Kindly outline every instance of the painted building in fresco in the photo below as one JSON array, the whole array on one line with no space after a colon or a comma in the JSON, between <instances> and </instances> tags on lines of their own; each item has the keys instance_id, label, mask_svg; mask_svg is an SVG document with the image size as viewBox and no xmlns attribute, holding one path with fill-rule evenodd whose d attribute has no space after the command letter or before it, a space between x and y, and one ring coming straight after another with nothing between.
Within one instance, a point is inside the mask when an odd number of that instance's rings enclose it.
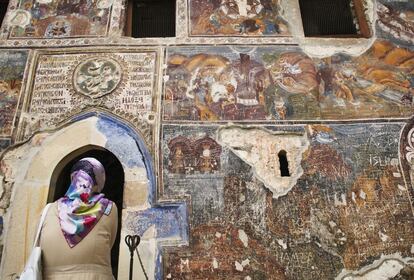
<instances>
[{"instance_id":1,"label":"painted building in fresco","mask_svg":"<svg viewBox=\"0 0 414 280\"><path fill-rule=\"evenodd\" d=\"M139 234L142 238L139 250L148 279L414 279L414 3L410 0L362 0L370 34L369 38L310 38L304 36L298 1L283 0L251 1L176 0L176 36L168 38L131 38L123 35L128 16L126 0L11 0L0 31L0 242L2 247L0 279L17 279L30 252L34 232L42 208L65 192L68 165L83 155L94 155L105 163L109 179L104 191L120 208L120 241L128 234ZM113 256L114 271L119 279L128 279L129 253L123 242L118 241ZM144 279L142 268L136 259L134 269L135 279Z\"/></svg>"}]
</instances>

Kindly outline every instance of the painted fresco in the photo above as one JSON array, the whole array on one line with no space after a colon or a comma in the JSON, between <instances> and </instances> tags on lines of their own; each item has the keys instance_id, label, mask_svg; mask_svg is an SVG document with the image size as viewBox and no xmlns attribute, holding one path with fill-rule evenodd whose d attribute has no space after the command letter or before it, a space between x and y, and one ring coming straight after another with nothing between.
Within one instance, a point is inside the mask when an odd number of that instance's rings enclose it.
<instances>
[{"instance_id":1,"label":"painted fresco","mask_svg":"<svg viewBox=\"0 0 414 280\"><path fill-rule=\"evenodd\" d=\"M400 44L411 46L414 44L414 3L411 1L397 1L377 0L377 9L378 19L376 23L377 29L377 36L383 38L394 41Z\"/></svg>"},{"instance_id":2,"label":"painted fresco","mask_svg":"<svg viewBox=\"0 0 414 280\"><path fill-rule=\"evenodd\" d=\"M235 47L219 46L213 47L169 48L167 62L166 80L164 93L164 120L206 121L235 120L276 120L366 118L410 116L413 110L414 60L414 49L399 47L387 41L377 41L366 53L358 57L341 54L322 59L312 59L296 47Z\"/></svg>"},{"instance_id":3,"label":"painted fresco","mask_svg":"<svg viewBox=\"0 0 414 280\"><path fill-rule=\"evenodd\" d=\"M283 11L281 5L281 0L189 0L191 22L190 23L190 35L221 36L286 36L290 35L287 21L282 17Z\"/></svg>"},{"instance_id":4,"label":"painted fresco","mask_svg":"<svg viewBox=\"0 0 414 280\"><path fill-rule=\"evenodd\" d=\"M23 76L27 58L27 51L1 51L0 54L0 136L11 136L14 125L14 121L17 113L17 109L22 83Z\"/></svg>"},{"instance_id":5,"label":"painted fresco","mask_svg":"<svg viewBox=\"0 0 414 280\"><path fill-rule=\"evenodd\" d=\"M167 251L164 255L164 272L168 279L354 279L350 276L368 276L387 272L392 278L414 257L412 249L414 222L408 190L412 185L406 185L399 164L399 135L405 124L401 123L380 124L321 125L281 127L252 127L236 134L226 142L223 132L232 128L207 125L163 125L162 161L164 196L191 196L190 221L190 246ZM283 132L293 139L299 135L307 135L309 146L302 156L303 173L287 193L276 198L266 185L266 180L260 180L246 156L258 142L270 152L276 142L270 142L265 138L251 139L246 145L231 145L232 140L265 131L270 134ZM167 143L186 138L191 140L208 136L221 144L220 167L215 175L199 172L178 174L170 169L170 162L176 151ZM288 150L289 169L294 160ZM257 158L256 166L263 158ZM284 179L278 175L281 184ZM388 270L387 264L394 266Z\"/></svg>"},{"instance_id":6,"label":"painted fresco","mask_svg":"<svg viewBox=\"0 0 414 280\"><path fill-rule=\"evenodd\" d=\"M30 0L20 0L17 10L13 11L9 18L10 25L15 26L11 29L10 38L57 38L94 36L93 37L105 36L108 30L112 7L112 0L44 0L40 1Z\"/></svg>"},{"instance_id":7,"label":"painted fresco","mask_svg":"<svg viewBox=\"0 0 414 280\"><path fill-rule=\"evenodd\" d=\"M0 139L0 153L9 146L10 146L11 142L11 139L7 139L8 138L4 139Z\"/></svg>"}]
</instances>

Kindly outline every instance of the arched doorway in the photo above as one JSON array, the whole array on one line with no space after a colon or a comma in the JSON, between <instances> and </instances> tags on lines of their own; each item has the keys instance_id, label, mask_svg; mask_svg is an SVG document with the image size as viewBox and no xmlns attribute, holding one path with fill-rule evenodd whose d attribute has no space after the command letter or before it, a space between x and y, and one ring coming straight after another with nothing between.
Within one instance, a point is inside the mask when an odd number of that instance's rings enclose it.
<instances>
[{"instance_id":1,"label":"arched doorway","mask_svg":"<svg viewBox=\"0 0 414 280\"><path fill-rule=\"evenodd\" d=\"M52 202L64 196L70 184L70 170L73 165L82 158L89 157L95 158L102 163L105 169L106 177L105 185L103 191L102 191L108 199L114 201L118 209L118 230L116 240L111 252L111 261L113 276L117 277L118 270L119 256L120 233L122 217L123 199L123 194L125 179L124 171L121 163L115 155L106 149L98 146L88 145L77 150L71 153L61 160L53 172L50 185L48 197L48 202Z\"/></svg>"},{"instance_id":2,"label":"arched doorway","mask_svg":"<svg viewBox=\"0 0 414 280\"><path fill-rule=\"evenodd\" d=\"M129 271L129 250L123 240L127 234L138 234L142 238L138 249L142 258L142 262L149 279L163 279L162 262L163 248L188 245L188 212L186 203L177 201L157 201L155 174L151 155L140 134L126 123L115 117L102 113L90 113L78 116L58 130L36 134L27 142L7 152L0 160L0 167L8 166L5 181L13 182L13 195L6 221L7 227L3 236L4 247L0 269L0 279L7 279L11 276L20 274L32 248L32 243L40 213L46 204L65 191L59 188L63 179L58 179L69 163L79 157L95 155L99 157L112 156L105 151L113 154L121 163L124 174L124 182L122 203L119 207L122 213L122 225L120 229L118 279L127 279ZM137 260L133 266L135 279L144 279L143 269Z\"/></svg>"}]
</instances>

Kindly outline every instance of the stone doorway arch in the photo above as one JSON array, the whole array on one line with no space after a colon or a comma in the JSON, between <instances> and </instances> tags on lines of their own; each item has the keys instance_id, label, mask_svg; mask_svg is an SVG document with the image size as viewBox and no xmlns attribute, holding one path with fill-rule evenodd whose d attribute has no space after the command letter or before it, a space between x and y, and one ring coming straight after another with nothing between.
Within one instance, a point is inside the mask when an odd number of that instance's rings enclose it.
<instances>
[{"instance_id":1,"label":"stone doorway arch","mask_svg":"<svg viewBox=\"0 0 414 280\"><path fill-rule=\"evenodd\" d=\"M75 119L76 121L53 132L47 132L36 134L27 142L8 151L3 157L0 164L6 182L13 184L10 204L5 219L5 229L3 241L4 246L2 258L0 279L8 279L13 275L17 275L22 271L25 261L30 253L34 234L41 210L47 203L54 170L67 156L86 147L96 147L107 150L116 156L121 163L124 170L125 177L122 216L121 241L126 234L139 234L142 238L140 250L146 271L150 279L160 279L162 275L161 260L162 247L188 244L187 210L184 203L155 203L156 185L152 159L148 150L137 132L125 123L116 118L102 113L98 114L93 113ZM125 244L121 242L120 247L118 279L126 279L129 267L129 253ZM143 274L137 260L134 267L134 275L138 278Z\"/></svg>"}]
</instances>

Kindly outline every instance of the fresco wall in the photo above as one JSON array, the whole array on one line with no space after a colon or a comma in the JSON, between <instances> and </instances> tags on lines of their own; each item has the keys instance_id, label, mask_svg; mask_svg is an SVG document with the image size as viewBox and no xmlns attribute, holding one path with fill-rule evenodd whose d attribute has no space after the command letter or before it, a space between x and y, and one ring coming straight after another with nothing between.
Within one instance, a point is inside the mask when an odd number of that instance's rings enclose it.
<instances>
[{"instance_id":1,"label":"fresco wall","mask_svg":"<svg viewBox=\"0 0 414 280\"><path fill-rule=\"evenodd\" d=\"M166 125L162 131L164 195L178 195L191 194L192 208L189 248L166 253L164 267L171 279L333 279L339 275L341 280L352 274L356 275L374 260L395 261L399 268L412 257L413 234L414 227L410 198L413 190L406 187L399 164L399 145L398 136L405 123L371 123L367 124L297 126L293 129L283 126L251 126L242 129L237 133L223 133L231 128L183 125ZM301 161L303 172L286 195L275 198L275 193L270 191L268 178L259 179L254 167L264 160L270 166L269 158L275 163L273 171L280 180L273 183L281 185L284 178L279 176L278 152L290 145L279 141L281 137L287 137L287 142L293 143L302 134L310 141ZM177 172L169 166L180 166L176 148L168 144L193 134L203 138L206 134L223 144L213 150L224 152L220 154L210 149L210 156L200 156L199 161L210 161L210 171ZM252 138L252 132L257 133L263 129L269 135L276 133L272 138ZM266 159L253 151L251 146L265 149L271 156ZM288 150L287 156L293 177L295 172L293 168L296 155ZM243 145L234 142L242 136L251 139ZM249 153L259 161L252 165ZM212 169L219 160L220 164L219 170ZM184 163L188 154L183 147ZM187 161L197 160L197 156L191 156ZM380 270L383 264L370 267Z\"/></svg>"},{"instance_id":2,"label":"fresco wall","mask_svg":"<svg viewBox=\"0 0 414 280\"><path fill-rule=\"evenodd\" d=\"M13 26L10 31L9 38L52 38L85 37L90 36L97 37L107 35L108 30L111 17L112 0L77 0L73 1L63 0L43 0L39 1L31 0L19 0L17 8L10 16L9 22Z\"/></svg>"},{"instance_id":3,"label":"fresco wall","mask_svg":"<svg viewBox=\"0 0 414 280\"><path fill-rule=\"evenodd\" d=\"M216 36L290 36L288 24L283 14L284 12L281 4L281 0L212 0L189 0L190 25L191 35Z\"/></svg>"},{"instance_id":4,"label":"fresco wall","mask_svg":"<svg viewBox=\"0 0 414 280\"><path fill-rule=\"evenodd\" d=\"M0 52L0 151L10 145L11 141L11 137L14 131L17 120L19 110L19 104L21 93L23 76L26 64L28 54L27 51L19 51L5 50Z\"/></svg>"},{"instance_id":5,"label":"fresco wall","mask_svg":"<svg viewBox=\"0 0 414 280\"><path fill-rule=\"evenodd\" d=\"M377 40L367 52L358 57L340 54L322 59L312 59L297 47L284 47L280 46L264 47L219 46L215 47L180 47L168 49L167 63L168 67L166 73L168 80L165 85L164 104L164 120L210 121L233 120L243 121L262 120L291 120L393 117L408 116L412 115L413 93L414 49L400 47L388 41Z\"/></svg>"},{"instance_id":6,"label":"fresco wall","mask_svg":"<svg viewBox=\"0 0 414 280\"><path fill-rule=\"evenodd\" d=\"M121 36L125 17L125 4L121 1L51 1L17 1L12 3L0 40L0 95L0 219L0 245L6 245L0 278L11 279L19 273L24 263L23 243L6 232L26 235L34 228L36 214L42 209L49 190L49 177L55 158L71 155L71 147L95 145L112 151L124 165L125 177L122 234L138 234L143 237L140 249L144 267L150 279L413 279L414 275L414 188L414 46L414 6L410 1L364 1L369 20L375 37L368 39L305 39L299 33L293 3L279 0L253 1L177 0L177 38L132 39ZM121 253L120 278L128 273L128 253ZM133 271L137 280L145 275L137 261ZM36 188L30 178L42 178L41 192ZM17 227L14 216L26 221L24 230ZM34 162L44 162L49 165L32 166ZM26 176L21 175L25 169L34 171ZM34 209L26 218L25 209Z\"/></svg>"}]
</instances>

